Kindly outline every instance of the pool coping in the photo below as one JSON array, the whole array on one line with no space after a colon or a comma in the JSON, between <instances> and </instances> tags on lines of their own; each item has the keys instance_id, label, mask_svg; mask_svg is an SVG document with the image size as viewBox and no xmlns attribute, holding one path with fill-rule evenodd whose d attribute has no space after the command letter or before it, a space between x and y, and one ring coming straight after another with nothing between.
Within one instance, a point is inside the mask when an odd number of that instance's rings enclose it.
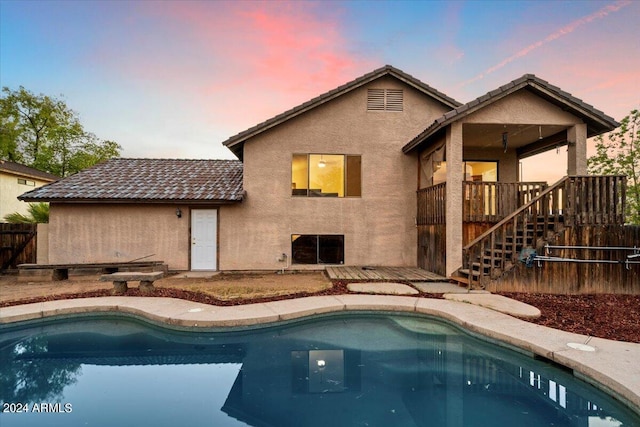
<instances>
[{"instance_id":1,"label":"pool coping","mask_svg":"<svg viewBox=\"0 0 640 427\"><path fill-rule=\"evenodd\" d=\"M143 317L155 322L176 327L203 328L218 328L250 326L292 320L314 315L346 311L383 311L416 313L438 317L457 325L468 331L548 359L573 370L576 376L615 396L640 415L640 344L615 341L562 331L535 324L486 308L462 302L406 296L356 295L333 295L308 297L270 302L233 306L215 306L177 299L152 297L101 297L51 301L0 308L0 324L5 324L52 317L88 313L119 312Z\"/></svg>"}]
</instances>

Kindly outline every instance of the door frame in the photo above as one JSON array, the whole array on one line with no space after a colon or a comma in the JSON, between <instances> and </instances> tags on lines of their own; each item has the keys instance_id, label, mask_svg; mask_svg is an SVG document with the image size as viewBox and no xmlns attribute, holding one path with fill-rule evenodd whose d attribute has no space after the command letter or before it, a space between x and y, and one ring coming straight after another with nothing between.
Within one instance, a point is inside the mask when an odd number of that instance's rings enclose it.
<instances>
[{"instance_id":1,"label":"door frame","mask_svg":"<svg viewBox=\"0 0 640 427\"><path fill-rule=\"evenodd\" d=\"M189 208L189 236L188 240L189 254L189 271L219 271L219 251L220 247L219 242L220 220L220 216L219 207L204 207L200 208ZM216 226L215 235L216 239L215 246L216 250L215 257L215 268L207 270L202 269L193 270L193 253L192 249L193 233L193 221L194 217L193 212L196 211L213 211L216 210Z\"/></svg>"}]
</instances>

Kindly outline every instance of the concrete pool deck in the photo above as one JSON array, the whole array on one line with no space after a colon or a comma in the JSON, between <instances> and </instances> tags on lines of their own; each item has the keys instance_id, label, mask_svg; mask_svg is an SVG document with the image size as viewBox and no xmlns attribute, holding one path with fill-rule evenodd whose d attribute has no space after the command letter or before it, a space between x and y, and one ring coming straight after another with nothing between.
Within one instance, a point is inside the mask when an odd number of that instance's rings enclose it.
<instances>
[{"instance_id":1,"label":"concrete pool deck","mask_svg":"<svg viewBox=\"0 0 640 427\"><path fill-rule=\"evenodd\" d=\"M572 369L575 375L616 396L640 414L640 344L614 341L561 331L527 322L495 310L464 302L407 296L357 295L329 295L226 307L214 306L176 299L151 297L104 297L51 301L0 308L0 324L6 325L10 323L74 314L114 312L130 314L143 317L155 322L182 327L205 328L215 328L258 325L295 319L318 314L349 311L384 311L418 313L441 318L459 326L472 333L496 340L548 359Z\"/></svg>"}]
</instances>

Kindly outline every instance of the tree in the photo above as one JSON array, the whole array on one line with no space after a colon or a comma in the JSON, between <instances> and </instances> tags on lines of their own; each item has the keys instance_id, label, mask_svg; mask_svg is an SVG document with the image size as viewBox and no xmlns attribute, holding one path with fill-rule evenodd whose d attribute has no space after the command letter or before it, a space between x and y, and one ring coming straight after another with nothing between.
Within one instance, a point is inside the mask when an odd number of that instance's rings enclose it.
<instances>
[{"instance_id":1,"label":"tree","mask_svg":"<svg viewBox=\"0 0 640 427\"><path fill-rule=\"evenodd\" d=\"M99 140L93 133L85 131L76 112L69 108L64 101L41 94L37 96L21 86L15 91L4 86L0 100L0 158L20 163L63 177L70 175L104 160L119 156L121 148L116 142Z\"/></svg>"},{"instance_id":2,"label":"tree","mask_svg":"<svg viewBox=\"0 0 640 427\"><path fill-rule=\"evenodd\" d=\"M8 223L49 223L49 204L44 202L38 203L30 203L28 207L28 211L27 215L16 212L9 214L4 217L4 221Z\"/></svg>"},{"instance_id":3,"label":"tree","mask_svg":"<svg viewBox=\"0 0 640 427\"><path fill-rule=\"evenodd\" d=\"M607 142L602 135L595 138L596 142L596 154L588 159L588 169L590 173L609 175L627 175L627 192L626 221L633 224L640 224L640 113L639 109L634 109L625 117L621 120L620 125L617 129L607 134Z\"/></svg>"}]
</instances>

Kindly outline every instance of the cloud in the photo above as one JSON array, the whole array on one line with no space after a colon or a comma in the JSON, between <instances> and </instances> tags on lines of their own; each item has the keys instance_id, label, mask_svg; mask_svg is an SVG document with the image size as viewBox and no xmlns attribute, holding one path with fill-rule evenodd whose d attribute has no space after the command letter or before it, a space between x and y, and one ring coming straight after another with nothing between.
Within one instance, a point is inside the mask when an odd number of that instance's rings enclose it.
<instances>
[{"instance_id":1,"label":"cloud","mask_svg":"<svg viewBox=\"0 0 640 427\"><path fill-rule=\"evenodd\" d=\"M531 52L549 43L573 32L578 28L597 20L605 17L611 13L616 12L625 7L632 4L631 0L622 0L612 4L608 5L589 15L574 21L550 34L546 37L529 45L495 65L489 68L482 73L472 78L461 83L459 87L465 86L483 78L487 75L492 73L504 67L510 63L526 56Z\"/></svg>"}]
</instances>

